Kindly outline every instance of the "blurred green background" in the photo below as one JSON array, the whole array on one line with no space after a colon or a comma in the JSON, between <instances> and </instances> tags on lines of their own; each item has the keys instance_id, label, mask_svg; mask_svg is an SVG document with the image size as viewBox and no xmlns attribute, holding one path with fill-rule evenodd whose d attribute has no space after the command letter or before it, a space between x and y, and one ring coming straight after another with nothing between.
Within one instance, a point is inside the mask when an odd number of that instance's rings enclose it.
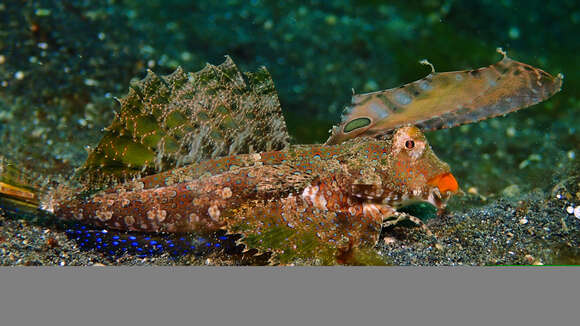
<instances>
[{"instance_id":1,"label":"blurred green background","mask_svg":"<svg viewBox=\"0 0 580 326\"><path fill-rule=\"evenodd\" d=\"M496 194L510 186L518 191L529 191L537 187L548 190L559 180L577 172L580 141L577 130L580 120L576 114L579 105L580 2L572 0L549 2L536 0L518 1L441 1L437 0L399 1L277 1L91 0L49 0L37 1L5 0L0 3L0 153L44 174L68 174L86 158L85 145L96 145L101 129L111 121L114 110L111 98L125 95L131 78L142 78L148 68L165 75L180 65L189 71L199 70L207 61L218 65L228 53L243 70L253 70L262 65L267 66L275 82L290 131L296 143L324 142L331 126L339 121L343 106L349 102L353 89L359 93L395 87L422 77L430 70L417 62L425 57L440 71L471 69L491 64L500 59L494 48L503 47L513 59L539 67L554 75L561 71L565 76L563 90L547 102L505 117L457 128L429 133L428 137L436 153L451 165L463 190L473 188L483 195Z\"/></svg>"}]
</instances>

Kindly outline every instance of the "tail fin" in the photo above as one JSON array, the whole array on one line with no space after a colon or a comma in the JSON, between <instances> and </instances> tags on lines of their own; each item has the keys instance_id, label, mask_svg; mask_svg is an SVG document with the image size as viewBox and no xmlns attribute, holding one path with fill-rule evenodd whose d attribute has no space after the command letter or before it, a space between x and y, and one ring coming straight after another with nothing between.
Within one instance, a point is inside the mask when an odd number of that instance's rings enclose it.
<instances>
[{"instance_id":1,"label":"tail fin","mask_svg":"<svg viewBox=\"0 0 580 326\"><path fill-rule=\"evenodd\" d=\"M41 186L35 182L30 173L10 162L4 157L0 156L0 211L10 215L15 215L29 217L37 215L40 211L40 197L42 193Z\"/></svg>"}]
</instances>

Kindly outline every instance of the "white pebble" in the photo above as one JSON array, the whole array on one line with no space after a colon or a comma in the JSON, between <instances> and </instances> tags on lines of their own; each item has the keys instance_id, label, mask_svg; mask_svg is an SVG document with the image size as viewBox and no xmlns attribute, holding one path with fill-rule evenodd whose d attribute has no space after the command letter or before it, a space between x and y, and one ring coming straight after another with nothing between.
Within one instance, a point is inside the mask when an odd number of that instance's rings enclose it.
<instances>
[{"instance_id":1,"label":"white pebble","mask_svg":"<svg viewBox=\"0 0 580 326\"><path fill-rule=\"evenodd\" d=\"M88 86L96 86L98 85L98 81L95 80L90 78L88 78L84 80L84 84Z\"/></svg>"},{"instance_id":2,"label":"white pebble","mask_svg":"<svg viewBox=\"0 0 580 326\"><path fill-rule=\"evenodd\" d=\"M574 210L574 216L579 219L580 219L580 206L577 206Z\"/></svg>"},{"instance_id":3,"label":"white pebble","mask_svg":"<svg viewBox=\"0 0 580 326\"><path fill-rule=\"evenodd\" d=\"M524 217L525 218L520 219L519 223L523 225L528 223L528 219Z\"/></svg>"},{"instance_id":4,"label":"white pebble","mask_svg":"<svg viewBox=\"0 0 580 326\"><path fill-rule=\"evenodd\" d=\"M506 129L506 135L509 137L514 137L516 134L516 129L512 126L510 126L510 127Z\"/></svg>"},{"instance_id":5,"label":"white pebble","mask_svg":"<svg viewBox=\"0 0 580 326\"><path fill-rule=\"evenodd\" d=\"M14 78L18 80L22 80L24 77L24 73L22 71L18 71L14 74Z\"/></svg>"},{"instance_id":6,"label":"white pebble","mask_svg":"<svg viewBox=\"0 0 580 326\"><path fill-rule=\"evenodd\" d=\"M519 31L518 27L511 27L508 32L508 36L512 39L518 39L520 35L520 31Z\"/></svg>"},{"instance_id":7,"label":"white pebble","mask_svg":"<svg viewBox=\"0 0 580 326\"><path fill-rule=\"evenodd\" d=\"M566 209L566 210L568 213L569 214L573 214L574 212L574 207L572 206L568 206Z\"/></svg>"},{"instance_id":8,"label":"white pebble","mask_svg":"<svg viewBox=\"0 0 580 326\"><path fill-rule=\"evenodd\" d=\"M4 55L0 55L0 64L4 64L6 61L6 57Z\"/></svg>"}]
</instances>

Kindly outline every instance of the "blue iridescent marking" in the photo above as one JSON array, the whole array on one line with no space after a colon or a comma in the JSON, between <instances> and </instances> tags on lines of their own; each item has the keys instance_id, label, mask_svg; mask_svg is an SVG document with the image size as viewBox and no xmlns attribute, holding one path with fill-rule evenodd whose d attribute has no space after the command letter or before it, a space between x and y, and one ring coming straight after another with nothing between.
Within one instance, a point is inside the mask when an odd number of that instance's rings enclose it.
<instances>
[{"instance_id":1,"label":"blue iridescent marking","mask_svg":"<svg viewBox=\"0 0 580 326\"><path fill-rule=\"evenodd\" d=\"M412 100L410 96L407 94L401 91L402 92L396 92L394 96L396 101L403 105L407 105L407 104L411 103Z\"/></svg>"}]
</instances>

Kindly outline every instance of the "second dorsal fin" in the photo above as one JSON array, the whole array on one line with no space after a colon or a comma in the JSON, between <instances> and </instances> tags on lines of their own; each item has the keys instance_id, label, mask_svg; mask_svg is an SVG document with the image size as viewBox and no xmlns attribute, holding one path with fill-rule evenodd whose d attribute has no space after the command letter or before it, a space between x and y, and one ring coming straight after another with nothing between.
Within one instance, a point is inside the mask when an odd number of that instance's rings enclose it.
<instances>
[{"instance_id":1,"label":"second dorsal fin","mask_svg":"<svg viewBox=\"0 0 580 326\"><path fill-rule=\"evenodd\" d=\"M110 126L106 128L100 143L90 152L87 161L76 174L92 189L116 181L122 181L132 176L152 174L190 163L226 155L282 149L289 144L289 138L274 85L268 72L264 67L253 73L242 73L228 55L225 62L218 66L208 64L200 71L187 74L180 68L168 76L159 76L149 70L144 79L131 85L129 93L118 101L120 109Z\"/></svg>"}]
</instances>

